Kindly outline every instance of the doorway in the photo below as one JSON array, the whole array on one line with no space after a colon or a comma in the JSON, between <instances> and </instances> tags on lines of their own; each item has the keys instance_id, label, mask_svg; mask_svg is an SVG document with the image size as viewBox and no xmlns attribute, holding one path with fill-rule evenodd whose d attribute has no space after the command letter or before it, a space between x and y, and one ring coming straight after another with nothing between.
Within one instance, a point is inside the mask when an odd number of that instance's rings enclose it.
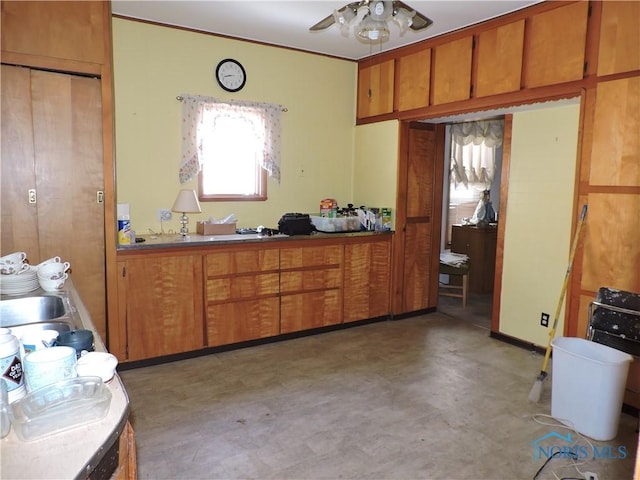
<instances>
[{"instance_id":1,"label":"doorway","mask_svg":"<svg viewBox=\"0 0 640 480\"><path fill-rule=\"evenodd\" d=\"M440 252L466 255L469 271L466 284L466 306L460 298L442 295L438 296L438 310L444 313L490 331L492 324L498 222L501 191L504 118L500 117L487 120L447 124L444 161L442 223ZM440 286L453 286L462 288L462 275L439 274Z\"/></svg>"}]
</instances>

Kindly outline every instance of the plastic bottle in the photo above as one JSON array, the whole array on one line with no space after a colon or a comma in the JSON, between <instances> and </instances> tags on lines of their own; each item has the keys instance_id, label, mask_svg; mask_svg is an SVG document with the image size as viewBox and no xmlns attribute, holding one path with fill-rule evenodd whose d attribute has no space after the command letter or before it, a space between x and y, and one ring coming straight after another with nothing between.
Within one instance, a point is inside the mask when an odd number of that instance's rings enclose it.
<instances>
[{"instance_id":1,"label":"plastic bottle","mask_svg":"<svg viewBox=\"0 0 640 480\"><path fill-rule=\"evenodd\" d=\"M118 243L121 245L128 245L131 243L130 226L130 220L128 215L120 215L117 220L118 226Z\"/></svg>"},{"instance_id":2,"label":"plastic bottle","mask_svg":"<svg viewBox=\"0 0 640 480\"><path fill-rule=\"evenodd\" d=\"M0 333L0 377L4 379L7 387L9 404L23 397L26 393L26 389L24 379L24 373L22 361L20 343L16 337L12 334L3 329Z\"/></svg>"}]
</instances>

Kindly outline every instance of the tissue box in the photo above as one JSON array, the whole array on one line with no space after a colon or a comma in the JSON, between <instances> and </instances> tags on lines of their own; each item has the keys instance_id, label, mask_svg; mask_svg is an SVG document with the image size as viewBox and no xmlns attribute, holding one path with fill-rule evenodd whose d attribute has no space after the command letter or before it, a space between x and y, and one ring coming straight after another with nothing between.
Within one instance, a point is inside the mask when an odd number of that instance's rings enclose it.
<instances>
[{"instance_id":1,"label":"tissue box","mask_svg":"<svg viewBox=\"0 0 640 480\"><path fill-rule=\"evenodd\" d=\"M197 233L203 235L228 235L236 233L236 223L228 223L220 224L197 222Z\"/></svg>"}]
</instances>

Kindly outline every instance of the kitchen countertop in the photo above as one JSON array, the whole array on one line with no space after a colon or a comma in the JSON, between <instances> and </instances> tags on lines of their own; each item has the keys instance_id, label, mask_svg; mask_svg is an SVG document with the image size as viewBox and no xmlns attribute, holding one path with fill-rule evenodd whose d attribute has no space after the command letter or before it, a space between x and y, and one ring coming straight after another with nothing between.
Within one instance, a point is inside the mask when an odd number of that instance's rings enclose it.
<instances>
[{"instance_id":1,"label":"kitchen countertop","mask_svg":"<svg viewBox=\"0 0 640 480\"><path fill-rule=\"evenodd\" d=\"M120 378L117 373L107 384L112 396L109 412L104 419L63 432L30 442L24 442L19 439L12 428L8 436L0 441L1 458L0 463L0 478L9 479L38 479L87 478L120 435L126 424L129 413L129 400ZM83 327L94 332L95 351L107 351L97 333L90 316L71 281L67 279L63 294L68 295L72 303L77 309L78 317L82 322ZM41 290L36 290L29 295L42 295L47 293Z\"/></svg>"},{"instance_id":2,"label":"kitchen countertop","mask_svg":"<svg viewBox=\"0 0 640 480\"><path fill-rule=\"evenodd\" d=\"M128 245L118 245L118 251L121 252L135 250L135 251L169 247L194 246L202 247L205 246L235 244L248 241L264 243L278 241L288 241L313 240L323 238L358 237L362 236L383 235L387 235L392 233L392 231L358 231L356 232L341 232L329 233L315 232L310 235L299 235L291 236L280 234L270 236L257 234L206 235L196 234L190 234L186 239L182 239L179 235L172 234L156 235L137 235L137 237L145 239L145 242Z\"/></svg>"}]
</instances>

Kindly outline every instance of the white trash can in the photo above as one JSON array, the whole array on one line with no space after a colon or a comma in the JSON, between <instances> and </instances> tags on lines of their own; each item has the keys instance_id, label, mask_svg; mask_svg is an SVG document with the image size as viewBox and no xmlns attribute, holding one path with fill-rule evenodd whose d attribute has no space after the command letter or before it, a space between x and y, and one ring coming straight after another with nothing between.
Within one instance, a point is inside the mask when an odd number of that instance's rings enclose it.
<instances>
[{"instance_id":1,"label":"white trash can","mask_svg":"<svg viewBox=\"0 0 640 480\"><path fill-rule=\"evenodd\" d=\"M574 427L576 431L595 440L607 441L615 438L617 434L624 393L629 367L633 357L626 353L604 345L576 337L559 337L552 340L552 390L551 415L568 426Z\"/></svg>"}]
</instances>

